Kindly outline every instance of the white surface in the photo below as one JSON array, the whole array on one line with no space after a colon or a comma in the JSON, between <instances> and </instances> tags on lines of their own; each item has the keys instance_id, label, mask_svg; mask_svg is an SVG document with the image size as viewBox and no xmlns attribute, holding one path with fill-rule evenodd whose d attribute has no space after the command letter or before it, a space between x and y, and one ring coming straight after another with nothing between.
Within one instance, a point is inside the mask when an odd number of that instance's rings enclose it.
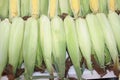
<instances>
[{"instance_id":1,"label":"white surface","mask_svg":"<svg viewBox=\"0 0 120 80\"><path fill-rule=\"evenodd\" d=\"M93 69L92 73L90 73L92 72L87 69L85 69L82 76L83 79L92 79L105 78L109 78L116 77L113 72L114 71L108 71L107 69L107 74L102 77L100 77L100 75L94 70ZM76 74L73 67L71 67L69 71L68 76L73 77L77 78L76 77Z\"/></svg>"},{"instance_id":2,"label":"white surface","mask_svg":"<svg viewBox=\"0 0 120 80\"><path fill-rule=\"evenodd\" d=\"M94 70L93 70L91 74L91 71L90 71L86 69L85 70L83 73L82 78L85 79L94 79L101 78L99 74ZM76 75L75 71L74 70L73 66L72 66L69 71L68 73L68 77L73 77L77 78ZM107 78L116 77L113 72L114 71L108 71L107 69L107 74L102 77L103 78ZM35 76L49 76L49 75L46 70L45 73L36 72L32 75ZM0 79L2 80L8 80L7 77L6 78L5 76ZM48 79L36 79L39 80L50 80ZM21 80L24 80L23 76L22 75ZM57 73L54 73L55 76L57 76ZM57 80L56 78L55 80ZM93 74L92 75L92 73L93 73Z\"/></svg>"},{"instance_id":3,"label":"white surface","mask_svg":"<svg viewBox=\"0 0 120 80\"><path fill-rule=\"evenodd\" d=\"M90 71L86 69L85 69L82 76L83 79L94 79L101 78L99 74L94 70L93 70L91 74L91 71ZM71 66L69 72L68 73L68 77L73 77L77 78L75 71L73 67L74 66ZM107 69L107 74L102 77L103 78L107 78L116 77L113 72L114 71L108 71ZM46 70L45 73L36 72L32 74L34 75L32 76L49 76L48 72ZM2 80L8 80L6 76L5 76L0 79ZM20 80L24 80L23 74L20 78L22 79ZM48 80L50 79L45 79L41 78L43 79L36 79L39 80ZM54 73L55 76L57 76L57 73ZM24 64L23 63L22 68L24 68ZM66 59L68 56L69 55L66 55ZM55 80L57 80L56 78ZM66 52L66 54L67 54L67 53Z\"/></svg>"}]
</instances>

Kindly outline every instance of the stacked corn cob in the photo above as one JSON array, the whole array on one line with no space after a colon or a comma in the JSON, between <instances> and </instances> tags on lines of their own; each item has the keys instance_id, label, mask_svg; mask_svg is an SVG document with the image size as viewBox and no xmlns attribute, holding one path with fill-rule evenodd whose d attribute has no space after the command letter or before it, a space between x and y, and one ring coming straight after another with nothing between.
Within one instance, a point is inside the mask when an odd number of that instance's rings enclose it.
<instances>
[{"instance_id":1,"label":"stacked corn cob","mask_svg":"<svg viewBox=\"0 0 120 80\"><path fill-rule=\"evenodd\" d=\"M94 65L91 59L91 55L93 55L96 60L96 61L100 68L104 69L109 65L113 64L114 68L119 71L120 69L119 59L120 47L120 36L119 38L120 30L120 16L116 13L115 12L116 10L120 10L120 0L48 0L11 0L0 0L0 18L5 20L0 21L0 78L3 71L9 63L13 68L13 72L15 76L17 69L21 68L21 66L24 60L25 71L24 75L26 80L33 80L32 76L35 67L41 68L42 62L44 61L47 69L50 74L52 80L52 77L55 70L58 74L58 78L60 79L64 79L65 70L66 50L67 48L69 56L72 62L77 75L78 79L81 80L82 70L84 69L84 65L90 70L94 69ZM65 17L64 21L58 16L63 14L65 13L69 15ZM31 17L24 21L25 20L20 17L29 17L27 16L31 16ZM84 58L85 62L85 63L82 62L82 58ZM9 20L3 18L8 18L9 16ZM74 18L72 17L70 16L74 16ZM81 17L86 17L84 18Z\"/></svg>"},{"instance_id":2,"label":"stacked corn cob","mask_svg":"<svg viewBox=\"0 0 120 80\"><path fill-rule=\"evenodd\" d=\"M42 14L47 15L51 18L52 18L57 15L62 15L64 13L68 14L75 17L76 19L79 16L85 17L88 13L93 13L91 12L95 13L102 12L107 14L108 12L118 10L116 11L120 10L120 0L24 0L26 1L22 0L1 0L0 3L0 18L4 18L9 17L10 19L17 16L25 17L26 16L34 16L36 18L40 17Z\"/></svg>"}]
</instances>

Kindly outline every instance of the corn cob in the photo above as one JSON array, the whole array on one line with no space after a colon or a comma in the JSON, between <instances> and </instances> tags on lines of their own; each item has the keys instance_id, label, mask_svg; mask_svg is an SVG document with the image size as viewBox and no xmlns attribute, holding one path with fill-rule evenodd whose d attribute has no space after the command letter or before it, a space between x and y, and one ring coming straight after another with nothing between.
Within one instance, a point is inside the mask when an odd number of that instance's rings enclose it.
<instances>
[{"instance_id":1,"label":"corn cob","mask_svg":"<svg viewBox=\"0 0 120 80\"><path fill-rule=\"evenodd\" d=\"M30 0L30 15L35 18L38 18L40 13L39 10L40 12L39 6L40 0Z\"/></svg>"},{"instance_id":2,"label":"corn cob","mask_svg":"<svg viewBox=\"0 0 120 80\"><path fill-rule=\"evenodd\" d=\"M105 67L104 66L105 59L104 58L104 39L102 30L100 26L100 24L96 16L92 14L88 14L86 18L88 25L88 27L90 34L93 47L94 50L99 62L101 68Z\"/></svg>"},{"instance_id":3,"label":"corn cob","mask_svg":"<svg viewBox=\"0 0 120 80\"><path fill-rule=\"evenodd\" d=\"M78 42L77 35L75 27L75 23L72 17L68 16L67 16L64 21L65 31L67 45L68 51L72 62L76 72L77 76L79 80L81 79L81 70L80 66L81 56L79 49L79 48Z\"/></svg>"},{"instance_id":4,"label":"corn cob","mask_svg":"<svg viewBox=\"0 0 120 80\"><path fill-rule=\"evenodd\" d=\"M65 74L65 67L66 53L66 44L65 33L64 28L63 24L64 26L62 19L58 17L54 17L51 22L52 33L52 37L53 41L52 39L53 43L53 53L55 66L56 70L58 73L60 79L63 79Z\"/></svg>"},{"instance_id":5,"label":"corn cob","mask_svg":"<svg viewBox=\"0 0 120 80\"><path fill-rule=\"evenodd\" d=\"M114 36L115 36L115 39L118 47L119 53L120 51L120 35L119 37L120 31L120 21L119 16L114 12L112 12L108 14L108 18L112 28Z\"/></svg>"},{"instance_id":6,"label":"corn cob","mask_svg":"<svg viewBox=\"0 0 120 80\"><path fill-rule=\"evenodd\" d=\"M1 75L4 69L7 64L8 56L8 52L9 38L9 33L11 24L10 24L8 19L6 19L1 22L0 23L0 77L1 79Z\"/></svg>"},{"instance_id":7,"label":"corn cob","mask_svg":"<svg viewBox=\"0 0 120 80\"><path fill-rule=\"evenodd\" d=\"M20 4L21 3L20 10L21 14L20 12L21 16L22 17L31 15L30 14L30 0L21 0Z\"/></svg>"},{"instance_id":8,"label":"corn cob","mask_svg":"<svg viewBox=\"0 0 120 80\"><path fill-rule=\"evenodd\" d=\"M70 16L72 13L69 3L69 0L59 0L59 3L61 14L64 13L68 13Z\"/></svg>"},{"instance_id":9,"label":"corn cob","mask_svg":"<svg viewBox=\"0 0 120 80\"><path fill-rule=\"evenodd\" d=\"M24 41L23 39L23 56L25 68L25 79L28 80L32 80L32 76L34 69L36 59L36 55L38 40L38 27L37 20L34 18L32 17L28 19L25 24Z\"/></svg>"},{"instance_id":10,"label":"corn cob","mask_svg":"<svg viewBox=\"0 0 120 80\"><path fill-rule=\"evenodd\" d=\"M41 38L40 33L41 35L40 31L40 27L38 27L38 41L37 52L36 61L36 65L39 69L41 67L43 59L43 54L41 46L41 40L40 42ZM39 26L40 26L40 25L39 24Z\"/></svg>"},{"instance_id":11,"label":"corn cob","mask_svg":"<svg viewBox=\"0 0 120 80\"><path fill-rule=\"evenodd\" d=\"M20 0L9 0L9 18L11 19L17 16L20 16Z\"/></svg>"},{"instance_id":12,"label":"corn cob","mask_svg":"<svg viewBox=\"0 0 120 80\"><path fill-rule=\"evenodd\" d=\"M108 0L108 5L109 11L113 11L113 13L116 9L116 0Z\"/></svg>"},{"instance_id":13,"label":"corn cob","mask_svg":"<svg viewBox=\"0 0 120 80\"><path fill-rule=\"evenodd\" d=\"M91 56L91 43L90 36L88 30L87 24L85 20L86 19L78 18L76 21L76 28L78 37L79 45L80 48L83 56L85 59L87 63L88 69L91 70L92 70Z\"/></svg>"},{"instance_id":14,"label":"corn cob","mask_svg":"<svg viewBox=\"0 0 120 80\"><path fill-rule=\"evenodd\" d=\"M51 19L52 18L57 15L57 10L58 8L57 4L58 6L58 0L49 0L49 6L48 15Z\"/></svg>"},{"instance_id":15,"label":"corn cob","mask_svg":"<svg viewBox=\"0 0 120 80\"><path fill-rule=\"evenodd\" d=\"M16 69L18 65L19 60L20 52L22 45L23 36L24 30L24 22L21 18L17 17L13 19L12 22L10 33L9 46L9 65L10 63L13 67L13 71L15 74L16 70Z\"/></svg>"},{"instance_id":16,"label":"corn cob","mask_svg":"<svg viewBox=\"0 0 120 80\"><path fill-rule=\"evenodd\" d=\"M90 8L93 13L97 13L99 10L99 1L97 0L90 0Z\"/></svg>"},{"instance_id":17,"label":"corn cob","mask_svg":"<svg viewBox=\"0 0 120 80\"><path fill-rule=\"evenodd\" d=\"M52 64L52 38L51 31L50 22L47 16L42 15L40 19L39 20L39 24L40 34L39 32L40 36L40 41L43 54L43 56L47 69L51 76L52 74L53 76L53 72L54 70Z\"/></svg>"},{"instance_id":18,"label":"corn cob","mask_svg":"<svg viewBox=\"0 0 120 80\"><path fill-rule=\"evenodd\" d=\"M107 0L99 0L99 12L107 13L108 11Z\"/></svg>"},{"instance_id":19,"label":"corn cob","mask_svg":"<svg viewBox=\"0 0 120 80\"><path fill-rule=\"evenodd\" d=\"M90 10L89 5L90 7L89 1L91 0L80 0L80 5L81 15L84 16L86 16L89 12L90 14Z\"/></svg>"},{"instance_id":20,"label":"corn cob","mask_svg":"<svg viewBox=\"0 0 120 80\"><path fill-rule=\"evenodd\" d=\"M48 14L48 10L49 0L40 0L40 14L43 15L43 14L46 15Z\"/></svg>"},{"instance_id":21,"label":"corn cob","mask_svg":"<svg viewBox=\"0 0 120 80\"><path fill-rule=\"evenodd\" d=\"M7 18L8 16L8 8L9 0L0 0L0 18Z\"/></svg>"},{"instance_id":22,"label":"corn cob","mask_svg":"<svg viewBox=\"0 0 120 80\"><path fill-rule=\"evenodd\" d=\"M75 18L77 18L80 12L80 0L70 0L70 5Z\"/></svg>"},{"instance_id":23,"label":"corn cob","mask_svg":"<svg viewBox=\"0 0 120 80\"><path fill-rule=\"evenodd\" d=\"M100 22L103 32L104 33L105 43L110 53L111 56L114 63L114 64L116 63L119 64L119 63L117 63L118 62L118 51L117 50L116 42L113 34L112 28L111 28L110 23L108 21L107 17L102 13L97 14L97 18L99 19L99 22ZM112 18L113 19L113 18ZM115 26L114 27L115 27ZM116 62L117 61L117 62Z\"/></svg>"},{"instance_id":24,"label":"corn cob","mask_svg":"<svg viewBox=\"0 0 120 80\"><path fill-rule=\"evenodd\" d=\"M15 74L16 70L16 69L18 65L19 57L22 44L23 37L24 27L24 21L20 18L16 17L18 18L14 18L12 21L11 29L10 32L9 47L9 65L10 63L13 67L13 71Z\"/></svg>"}]
</instances>

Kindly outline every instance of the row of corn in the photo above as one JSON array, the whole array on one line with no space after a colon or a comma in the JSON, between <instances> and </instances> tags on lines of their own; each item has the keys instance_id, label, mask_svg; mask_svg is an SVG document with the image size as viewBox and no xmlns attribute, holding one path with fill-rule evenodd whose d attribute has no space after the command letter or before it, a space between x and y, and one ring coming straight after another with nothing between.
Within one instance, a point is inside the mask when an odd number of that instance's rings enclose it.
<instances>
[{"instance_id":1,"label":"row of corn","mask_svg":"<svg viewBox=\"0 0 120 80\"><path fill-rule=\"evenodd\" d=\"M79 16L83 16L83 17L87 15L87 14L92 12L94 13L101 12L108 13L110 11L120 10L120 0L0 0L0 17L3 18L9 17L10 19L17 16L22 16L20 17L29 16L33 16L37 18L41 15L43 14L49 16L51 18L52 18L57 15L60 15L64 13L68 14L75 17Z\"/></svg>"},{"instance_id":2,"label":"row of corn","mask_svg":"<svg viewBox=\"0 0 120 80\"><path fill-rule=\"evenodd\" d=\"M0 73L1 75L7 64L8 64L12 65L14 74L16 73L16 69L20 69L24 60L25 71L24 74L26 80L31 80L34 69L35 66L40 67L42 64L43 59L47 68L47 69L51 76L53 76L53 72L57 72L60 79L64 78L65 71L66 49L67 48L69 54L75 70L78 78L80 80L81 78L82 72L82 68L80 64L82 58L83 56L86 61L88 69L92 72L93 68L92 62L91 59L91 55L95 55L94 56L97 62L101 68L105 69L106 65L114 64L117 70L120 70L119 57L118 58L120 51L120 35L119 37L120 31L120 16L118 15L114 12L110 12L107 16L103 13L92 14L88 14L85 19L83 18L78 18L74 20L71 16L68 15L63 21L60 17L56 16L50 20L47 16L43 15L38 19L32 18L34 17L28 18L25 22L22 18L18 17L13 18L11 22L7 19L2 20L0 23Z\"/></svg>"}]
</instances>

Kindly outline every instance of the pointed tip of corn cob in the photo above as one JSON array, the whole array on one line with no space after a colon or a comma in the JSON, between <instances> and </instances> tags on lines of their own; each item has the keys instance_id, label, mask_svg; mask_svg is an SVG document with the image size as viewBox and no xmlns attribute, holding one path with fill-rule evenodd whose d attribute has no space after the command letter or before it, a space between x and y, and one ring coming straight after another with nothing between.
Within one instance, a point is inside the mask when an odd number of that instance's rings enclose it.
<instances>
[{"instance_id":1,"label":"pointed tip of corn cob","mask_svg":"<svg viewBox=\"0 0 120 80\"><path fill-rule=\"evenodd\" d=\"M39 20L40 34L41 40L40 40L42 48L43 56L44 60L46 64L47 69L51 76L52 75L53 77L54 68L53 70L52 61L52 37L51 32L50 21L48 17L44 15L42 15Z\"/></svg>"}]
</instances>

